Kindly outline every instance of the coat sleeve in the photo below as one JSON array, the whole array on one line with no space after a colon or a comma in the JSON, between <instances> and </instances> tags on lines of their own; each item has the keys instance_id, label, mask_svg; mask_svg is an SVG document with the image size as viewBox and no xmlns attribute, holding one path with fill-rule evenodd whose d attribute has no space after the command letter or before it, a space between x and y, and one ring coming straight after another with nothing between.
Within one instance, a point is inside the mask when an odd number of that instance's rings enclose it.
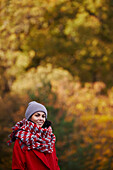
<instances>
[{"instance_id":1,"label":"coat sleeve","mask_svg":"<svg viewBox=\"0 0 113 170\"><path fill-rule=\"evenodd\" d=\"M19 143L18 138L15 142L13 150L12 163L12 170L25 170L25 155L23 151L22 151L20 146Z\"/></svg>"},{"instance_id":2,"label":"coat sleeve","mask_svg":"<svg viewBox=\"0 0 113 170\"><path fill-rule=\"evenodd\" d=\"M54 149L53 150L56 163L56 170L60 170L58 163L58 159L56 153L56 149L54 144Z\"/></svg>"}]
</instances>

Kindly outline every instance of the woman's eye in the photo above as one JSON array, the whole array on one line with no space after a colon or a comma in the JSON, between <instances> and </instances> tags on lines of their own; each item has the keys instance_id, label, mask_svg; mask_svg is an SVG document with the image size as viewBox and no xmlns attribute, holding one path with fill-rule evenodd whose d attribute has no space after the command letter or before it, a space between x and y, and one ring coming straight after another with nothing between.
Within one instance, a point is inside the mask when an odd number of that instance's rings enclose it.
<instances>
[{"instance_id":1,"label":"woman's eye","mask_svg":"<svg viewBox=\"0 0 113 170\"><path fill-rule=\"evenodd\" d=\"M36 114L35 117L40 117L40 114ZM42 118L45 118L45 115L42 115Z\"/></svg>"},{"instance_id":2,"label":"woman's eye","mask_svg":"<svg viewBox=\"0 0 113 170\"><path fill-rule=\"evenodd\" d=\"M38 117L41 115L38 114L34 116Z\"/></svg>"}]
</instances>

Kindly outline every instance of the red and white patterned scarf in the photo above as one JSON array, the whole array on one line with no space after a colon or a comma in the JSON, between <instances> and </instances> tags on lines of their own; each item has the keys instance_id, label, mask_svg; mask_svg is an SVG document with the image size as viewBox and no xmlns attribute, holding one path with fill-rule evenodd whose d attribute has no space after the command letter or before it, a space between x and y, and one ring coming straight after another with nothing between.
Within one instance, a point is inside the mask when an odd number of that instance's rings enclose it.
<instances>
[{"instance_id":1,"label":"red and white patterned scarf","mask_svg":"<svg viewBox=\"0 0 113 170\"><path fill-rule=\"evenodd\" d=\"M50 125L48 128L43 128L39 127L34 123L25 119L22 120L22 121L15 123L17 124L13 127L12 128L13 132L8 136L12 139L9 142L8 140L8 145L9 145L18 138L20 142L21 149L28 149L26 150L36 149L41 152L52 153L53 151L53 147L55 143L56 137L55 139L55 135L52 133L52 129Z\"/></svg>"}]
</instances>

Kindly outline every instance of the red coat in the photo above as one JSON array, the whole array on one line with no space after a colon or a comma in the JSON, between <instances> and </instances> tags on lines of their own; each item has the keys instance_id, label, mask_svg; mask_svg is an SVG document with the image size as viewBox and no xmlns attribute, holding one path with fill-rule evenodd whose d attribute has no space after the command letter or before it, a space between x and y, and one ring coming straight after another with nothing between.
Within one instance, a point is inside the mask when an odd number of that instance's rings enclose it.
<instances>
[{"instance_id":1,"label":"red coat","mask_svg":"<svg viewBox=\"0 0 113 170\"><path fill-rule=\"evenodd\" d=\"M44 153L40 152L37 150L29 150L29 151L27 150L23 151L20 147L18 138L15 142L13 150L12 166L12 170L18 170L16 169L21 170L60 170L60 169L58 165L58 160L56 156L56 153L55 146L53 151L50 155L50 153Z\"/></svg>"}]
</instances>

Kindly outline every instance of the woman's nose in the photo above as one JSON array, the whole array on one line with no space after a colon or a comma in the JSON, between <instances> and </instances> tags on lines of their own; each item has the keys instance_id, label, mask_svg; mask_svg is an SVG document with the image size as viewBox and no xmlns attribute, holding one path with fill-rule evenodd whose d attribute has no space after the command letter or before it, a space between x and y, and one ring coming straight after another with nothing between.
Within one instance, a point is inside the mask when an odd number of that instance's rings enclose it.
<instances>
[{"instance_id":1,"label":"woman's nose","mask_svg":"<svg viewBox=\"0 0 113 170\"><path fill-rule=\"evenodd\" d=\"M43 120L43 117L40 116L39 119L42 120Z\"/></svg>"}]
</instances>

